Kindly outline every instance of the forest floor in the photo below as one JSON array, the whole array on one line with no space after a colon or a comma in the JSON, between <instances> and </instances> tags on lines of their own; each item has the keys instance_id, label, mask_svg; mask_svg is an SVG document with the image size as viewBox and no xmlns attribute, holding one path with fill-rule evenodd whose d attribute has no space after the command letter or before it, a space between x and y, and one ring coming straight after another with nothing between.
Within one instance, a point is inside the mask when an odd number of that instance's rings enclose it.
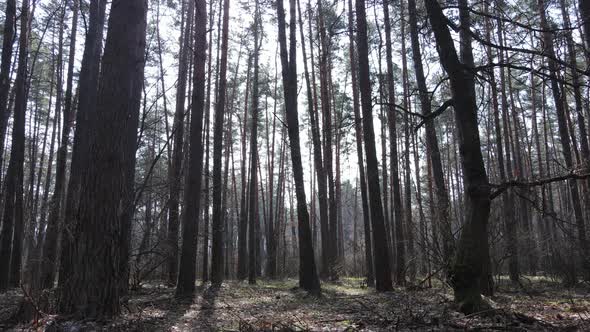
<instances>
[{"instance_id":1,"label":"forest floor","mask_svg":"<svg viewBox=\"0 0 590 332\"><path fill-rule=\"evenodd\" d=\"M444 331L463 330L556 331L590 331L590 293L587 285L567 290L556 283L537 278L523 278L522 287L515 288L502 284L494 297L487 299L494 309L466 316L456 311L449 288L441 286L423 289L406 289L398 288L392 292L378 294L372 289L363 287L361 279L345 278L339 282L323 284L322 296L312 296L296 288L297 280L270 281L260 280L257 285L249 285L245 282L226 282L219 290L199 284L193 301L181 301L174 298L174 290L157 284L148 284L134 293L124 306L122 315L115 320L104 322L65 322L54 316L44 315L36 325L30 323L10 326L11 330L56 331L311 331L371 331L394 330ZM1 323L2 313L7 307L7 293L3 298L0 294L0 330L10 328Z\"/></svg>"}]
</instances>

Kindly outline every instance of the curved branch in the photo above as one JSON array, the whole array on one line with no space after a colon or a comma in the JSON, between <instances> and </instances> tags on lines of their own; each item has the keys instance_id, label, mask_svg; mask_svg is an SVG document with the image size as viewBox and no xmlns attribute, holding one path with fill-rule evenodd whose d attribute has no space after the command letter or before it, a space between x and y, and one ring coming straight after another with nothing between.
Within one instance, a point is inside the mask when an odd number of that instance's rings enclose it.
<instances>
[{"instance_id":1,"label":"curved branch","mask_svg":"<svg viewBox=\"0 0 590 332\"><path fill-rule=\"evenodd\" d=\"M431 112L424 116L422 116L423 120L414 128L416 132L417 131L427 122L432 120L440 115L450 107L454 106L454 100L452 99L448 99L450 100L445 101L440 107L433 112Z\"/></svg>"},{"instance_id":2,"label":"curved branch","mask_svg":"<svg viewBox=\"0 0 590 332\"><path fill-rule=\"evenodd\" d=\"M569 180L581 180L590 178L590 171L586 170L586 173L576 173L574 170L566 174L548 178L534 180L532 181L526 181L512 180L499 184L491 184L489 185L498 189L491 193L490 198L493 199L497 197L510 188L513 187L527 188L546 185L551 183L564 181Z\"/></svg>"}]
</instances>

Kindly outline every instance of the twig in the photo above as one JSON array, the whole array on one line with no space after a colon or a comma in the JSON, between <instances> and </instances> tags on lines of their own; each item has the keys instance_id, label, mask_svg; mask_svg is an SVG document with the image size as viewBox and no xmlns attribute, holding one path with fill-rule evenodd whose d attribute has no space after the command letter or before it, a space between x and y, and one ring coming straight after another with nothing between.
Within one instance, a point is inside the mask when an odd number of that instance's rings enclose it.
<instances>
[{"instance_id":1,"label":"twig","mask_svg":"<svg viewBox=\"0 0 590 332\"><path fill-rule=\"evenodd\" d=\"M30 294L21 283L21 289L25 298L28 303L30 303L35 311L35 323L39 322L38 321L38 318L46 315L39 307L36 302Z\"/></svg>"}]
</instances>

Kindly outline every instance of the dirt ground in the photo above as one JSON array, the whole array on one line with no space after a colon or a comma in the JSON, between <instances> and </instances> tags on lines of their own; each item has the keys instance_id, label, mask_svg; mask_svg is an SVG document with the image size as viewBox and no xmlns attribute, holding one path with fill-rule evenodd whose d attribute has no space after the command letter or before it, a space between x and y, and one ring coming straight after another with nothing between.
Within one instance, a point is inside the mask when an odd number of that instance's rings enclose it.
<instances>
[{"instance_id":1,"label":"dirt ground","mask_svg":"<svg viewBox=\"0 0 590 332\"><path fill-rule=\"evenodd\" d=\"M245 282L227 281L219 290L198 283L197 291L192 301L175 299L173 289L156 284L147 284L140 290L134 292L129 300L123 307L123 314L115 320L103 322L89 321L64 321L53 315L41 315L37 322L15 325L0 323L0 330L27 331L226 331L443 331L492 331L497 330L520 331L590 331L590 295L588 286L572 289L565 289L547 280L534 280L523 278L523 286L516 288L501 285L495 297L487 299L494 309L466 316L456 311L449 289L441 285L433 288L409 290L399 288L392 292L380 294L369 288L363 287L360 279L346 278L337 283L323 284L322 296L311 296L296 288L297 280L269 281L259 281L257 285L249 285ZM0 322L3 314L18 296L18 292L0 294Z\"/></svg>"}]
</instances>

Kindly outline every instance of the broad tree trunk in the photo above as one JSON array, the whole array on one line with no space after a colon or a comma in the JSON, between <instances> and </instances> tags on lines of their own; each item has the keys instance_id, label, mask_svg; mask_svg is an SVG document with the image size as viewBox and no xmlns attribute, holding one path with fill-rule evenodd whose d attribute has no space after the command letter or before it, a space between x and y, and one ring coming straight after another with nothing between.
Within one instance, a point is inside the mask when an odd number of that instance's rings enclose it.
<instances>
[{"instance_id":1,"label":"broad tree trunk","mask_svg":"<svg viewBox=\"0 0 590 332\"><path fill-rule=\"evenodd\" d=\"M5 20L3 30L3 39L0 72L0 166L3 162L5 139L9 115L8 108L7 109L10 89L10 77L13 47L15 36L16 8L16 0L7 0L5 10Z\"/></svg>"},{"instance_id":2,"label":"broad tree trunk","mask_svg":"<svg viewBox=\"0 0 590 332\"><path fill-rule=\"evenodd\" d=\"M74 293L68 295L66 287L69 283L73 270L74 247L80 226L77 222L77 216L79 208L81 193L81 179L90 162L91 151L88 133L91 129L96 113L99 74L106 6L106 0L94 0L90 2L89 23L85 41L85 45L79 77L78 111L76 113L76 124L74 135L71 169L65 204L65 214L63 227L61 231L61 251L58 284L59 288L65 291L59 295L59 301L64 301L77 295ZM58 306L67 310L68 302ZM49 159L51 163L51 147Z\"/></svg>"},{"instance_id":3,"label":"broad tree trunk","mask_svg":"<svg viewBox=\"0 0 590 332\"><path fill-rule=\"evenodd\" d=\"M81 171L79 201L79 210L73 222L78 226L71 264L72 273L60 292L61 312L92 317L112 316L120 313L121 272L120 265L125 258L121 256L121 248L126 246L124 233L132 205L129 199L133 190L133 184L141 94L144 77L147 16L147 1L142 0L115 1L111 9L96 105L96 115L89 119L92 127L86 133L91 153L86 169Z\"/></svg>"},{"instance_id":4,"label":"broad tree trunk","mask_svg":"<svg viewBox=\"0 0 590 332\"><path fill-rule=\"evenodd\" d=\"M465 194L467 201L467 213L458 248L455 262L452 269L451 280L454 290L455 300L460 306L461 311L468 313L479 311L483 306L480 281L483 273L488 247L487 228L490 209L490 188L482 156L477 119L477 109L475 87L473 73L460 61L447 25L447 20L437 0L425 0L427 13L434 32L441 64L449 76L455 111L455 118L459 136L459 146L463 171ZM470 47L469 44L462 47Z\"/></svg>"},{"instance_id":5,"label":"broad tree trunk","mask_svg":"<svg viewBox=\"0 0 590 332\"><path fill-rule=\"evenodd\" d=\"M10 287L18 287L20 283L22 240L24 222L23 199L23 189L25 142L25 122L27 86L27 68L29 27L28 23L29 13L29 0L23 0L21 10L21 18L19 42L19 54L17 74L15 82L15 89L14 120L12 134L10 158L6 175L5 194L2 229L0 231L0 266L4 267L0 273L0 291Z\"/></svg>"},{"instance_id":6,"label":"broad tree trunk","mask_svg":"<svg viewBox=\"0 0 590 332\"><path fill-rule=\"evenodd\" d=\"M364 0L357 0L356 4L357 24L357 44L359 67L359 77L363 123L364 138L366 149L366 156L368 185L373 237L374 241L374 257L376 285L377 291L391 291L392 287L387 240L385 229L383 211L380 190L378 171L378 164L375 145L375 137L373 124L370 74L368 56L367 27L367 23Z\"/></svg>"}]
</instances>

